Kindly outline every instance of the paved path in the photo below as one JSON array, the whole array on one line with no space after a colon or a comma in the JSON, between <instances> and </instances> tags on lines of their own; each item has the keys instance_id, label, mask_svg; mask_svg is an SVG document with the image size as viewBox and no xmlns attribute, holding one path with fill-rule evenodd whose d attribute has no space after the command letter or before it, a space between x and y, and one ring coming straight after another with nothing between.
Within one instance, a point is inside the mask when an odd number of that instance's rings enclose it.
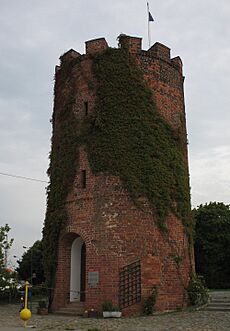
<instances>
[{"instance_id":1,"label":"paved path","mask_svg":"<svg viewBox=\"0 0 230 331\"><path fill-rule=\"evenodd\" d=\"M198 311L185 311L183 312L179 312L164 314L159 314L149 317L139 317L115 319L95 319L76 317L67 317L50 314L47 316L41 316L34 314L28 324L28 330L31 325L37 326L35 330L44 331L48 330L55 331L73 330L78 331L87 331L92 328L97 328L101 331L230 331L230 313L220 312ZM6 305L4 306L0 306L0 331L18 331L23 330L23 323L19 318L18 307L13 305Z\"/></svg>"}]
</instances>

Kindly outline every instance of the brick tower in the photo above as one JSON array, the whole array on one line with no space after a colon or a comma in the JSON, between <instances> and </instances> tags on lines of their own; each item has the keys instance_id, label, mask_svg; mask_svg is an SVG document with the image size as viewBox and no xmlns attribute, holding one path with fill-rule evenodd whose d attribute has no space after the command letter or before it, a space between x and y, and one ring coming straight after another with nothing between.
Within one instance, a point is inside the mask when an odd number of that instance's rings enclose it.
<instances>
[{"instance_id":1,"label":"brick tower","mask_svg":"<svg viewBox=\"0 0 230 331\"><path fill-rule=\"evenodd\" d=\"M106 40L102 38L86 42L86 54L82 55L72 49L61 56L61 65L56 67L51 162L49 170L51 181L48 193L47 215L43 232L46 249L46 269L54 288L52 295L52 309L56 310L76 302L87 310L91 308L101 312L101 304L105 301L112 301L113 305L119 306L125 315L142 312L143 302L153 293L156 298L155 309L163 311L184 307L188 304L186 288L193 265L191 243L189 239L189 211L183 221L181 214L175 211L178 205L186 200L189 209L189 196L186 129L184 103L182 62L179 57L171 58L169 48L157 42L147 52L141 49L141 38L120 35L118 52L125 49L128 60L133 62L142 74L144 86L152 93L151 97L160 116L177 142L180 134L181 168L185 175L186 196L177 197L176 189L169 188L173 206L165 215L164 226L159 226L157 216L159 204L151 204L145 194L133 198L119 173L110 172L108 162L105 172L92 166L95 158L105 157L97 149L94 138L87 138L87 122L100 108L98 87L101 83L94 71L94 62L109 50ZM105 104L110 95L109 91L104 96L100 91L101 105ZM163 194L159 193L159 202L164 200ZM121 102L117 95L117 106ZM137 103L142 98L137 95ZM172 181L176 182L172 173ZM131 125L136 121L131 119Z\"/></svg>"}]
</instances>

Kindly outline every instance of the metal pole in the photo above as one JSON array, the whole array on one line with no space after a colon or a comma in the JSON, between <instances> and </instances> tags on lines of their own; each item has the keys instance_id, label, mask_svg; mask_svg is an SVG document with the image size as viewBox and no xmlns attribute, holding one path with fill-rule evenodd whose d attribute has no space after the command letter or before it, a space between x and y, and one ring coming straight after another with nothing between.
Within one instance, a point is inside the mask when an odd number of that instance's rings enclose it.
<instances>
[{"instance_id":1,"label":"metal pole","mask_svg":"<svg viewBox=\"0 0 230 331\"><path fill-rule=\"evenodd\" d=\"M25 309L27 309L28 301L28 281L26 281L25 290ZM28 327L27 326L27 320L25 320L24 323L24 328Z\"/></svg>"},{"instance_id":2,"label":"metal pole","mask_svg":"<svg viewBox=\"0 0 230 331\"><path fill-rule=\"evenodd\" d=\"M31 250L31 271L30 269L31 277L31 282L30 295L30 299L29 297L30 301L30 309L32 312L32 294L33 278L33 264L32 260L33 258L33 254L32 247L30 248Z\"/></svg>"},{"instance_id":3,"label":"metal pole","mask_svg":"<svg viewBox=\"0 0 230 331\"><path fill-rule=\"evenodd\" d=\"M147 12L148 26L148 41L149 47L150 49L151 42L150 29L149 14L149 4L147 1Z\"/></svg>"},{"instance_id":4,"label":"metal pole","mask_svg":"<svg viewBox=\"0 0 230 331\"><path fill-rule=\"evenodd\" d=\"M30 275L31 277L30 276L31 280L31 285L33 285L33 272L32 259L33 257L32 252L32 248L30 248L31 250L31 263L30 267L31 266L30 271Z\"/></svg>"}]
</instances>

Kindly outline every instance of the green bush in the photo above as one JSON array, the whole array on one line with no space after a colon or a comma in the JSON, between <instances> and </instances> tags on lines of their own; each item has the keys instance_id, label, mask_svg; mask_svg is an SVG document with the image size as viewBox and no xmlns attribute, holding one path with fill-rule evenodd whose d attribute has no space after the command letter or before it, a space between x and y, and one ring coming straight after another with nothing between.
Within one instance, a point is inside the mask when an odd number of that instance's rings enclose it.
<instances>
[{"instance_id":1,"label":"green bush","mask_svg":"<svg viewBox=\"0 0 230 331\"><path fill-rule=\"evenodd\" d=\"M154 291L149 297L145 299L144 303L143 312L144 315L151 315L153 312L156 301L156 291Z\"/></svg>"},{"instance_id":2,"label":"green bush","mask_svg":"<svg viewBox=\"0 0 230 331\"><path fill-rule=\"evenodd\" d=\"M109 311L109 312L113 311L113 305L111 301L106 301L102 303L102 310L105 311Z\"/></svg>"},{"instance_id":3,"label":"green bush","mask_svg":"<svg viewBox=\"0 0 230 331\"><path fill-rule=\"evenodd\" d=\"M192 274L194 275L191 275L189 284L188 289L187 288L189 298L191 305L194 305L199 306L204 304L208 302L209 298L209 293L208 289L205 285L203 280L202 277L196 276L198 275Z\"/></svg>"}]
</instances>

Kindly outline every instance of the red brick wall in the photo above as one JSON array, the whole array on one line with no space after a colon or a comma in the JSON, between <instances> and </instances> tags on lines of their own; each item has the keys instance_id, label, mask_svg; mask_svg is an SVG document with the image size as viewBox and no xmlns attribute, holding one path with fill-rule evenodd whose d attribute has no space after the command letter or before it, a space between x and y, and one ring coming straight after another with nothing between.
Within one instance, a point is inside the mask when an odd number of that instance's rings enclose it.
<instances>
[{"instance_id":1,"label":"red brick wall","mask_svg":"<svg viewBox=\"0 0 230 331\"><path fill-rule=\"evenodd\" d=\"M84 44L86 44L86 54L90 54L99 53L105 51L108 47L108 45L105 39L103 38L99 38L97 39L88 41Z\"/></svg>"},{"instance_id":2,"label":"red brick wall","mask_svg":"<svg viewBox=\"0 0 230 331\"><path fill-rule=\"evenodd\" d=\"M94 176L91 171L84 146L80 150L80 163L76 173L74 184L67 200L67 208L69 216L69 223L65 233L60 237L59 248L59 255L53 308L56 309L68 303L70 283L70 255L71 245L76 236L81 236L86 245L86 277L89 270L99 270L99 283L97 288L90 288L86 279L86 309L92 308L101 310L101 303L106 300L112 300L114 304L118 305L119 284L119 272L120 268L137 260L141 260L141 290L143 299L150 295L153 287L157 288L156 310L170 310L186 306L187 300L185 289L188 283L191 266L189 255L188 241L182 221L171 214L167 219L168 233L161 233L146 201L144 210L137 209L118 177L101 174ZM130 38L130 51L144 71L145 78L149 86L154 92L155 99L158 109L167 121L171 123L175 130L180 129L186 137L182 67L180 58L170 59L170 50L164 45L156 44L148 51L136 51L141 45L141 38ZM75 103L72 109L79 118L86 116L84 110L84 102L88 102L89 112L93 112L96 92L89 88L89 81L93 81L90 58L86 54L84 59L73 69L72 78L75 82ZM56 85L55 112L61 112L68 88L61 90L57 83L60 78L60 71L56 71ZM107 45L105 39L99 39L87 44L87 53L101 51ZM127 315L140 312L142 308L142 302L124 309L123 313ZM81 188L81 170L86 170L86 188ZM58 123L54 123L54 131L58 129ZM187 148L185 144L185 158L187 154Z\"/></svg>"},{"instance_id":3,"label":"red brick wall","mask_svg":"<svg viewBox=\"0 0 230 331\"><path fill-rule=\"evenodd\" d=\"M121 34L119 37L119 45L120 47L124 47L124 46L129 48L129 53L133 54L138 53L141 51L142 39L143 38L136 37L132 37L125 35Z\"/></svg>"}]
</instances>

